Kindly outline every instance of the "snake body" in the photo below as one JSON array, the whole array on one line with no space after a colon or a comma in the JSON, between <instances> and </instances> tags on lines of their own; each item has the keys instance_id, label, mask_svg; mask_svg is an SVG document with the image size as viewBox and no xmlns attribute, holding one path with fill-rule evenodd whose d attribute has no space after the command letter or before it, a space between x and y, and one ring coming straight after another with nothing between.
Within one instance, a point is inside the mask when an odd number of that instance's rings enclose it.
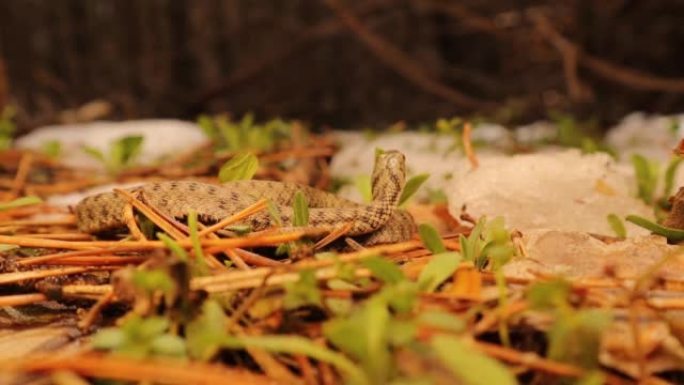
<instances>
[{"instance_id":1,"label":"snake body","mask_svg":"<svg viewBox=\"0 0 684 385\"><path fill-rule=\"evenodd\" d=\"M347 235L358 238L365 245L396 242L408 239L416 228L411 214L396 208L405 182L405 156L398 151L388 151L377 156L371 181L373 198L370 204L360 204L314 188L294 183L256 180L227 182L221 186L191 181L173 181L152 183L128 190L166 216L177 218L185 218L190 210L195 210L202 222L215 222L239 212L262 198L267 198L274 203L280 216L280 224L286 228L294 225L293 203L295 195L299 190L307 200L309 208L309 226L331 229L351 224ZM124 218L125 200L113 191L84 198L75 208L79 230L90 233L98 233L127 227ZM249 225L254 232L277 225L271 213L262 211L246 218L238 224Z\"/></svg>"}]
</instances>

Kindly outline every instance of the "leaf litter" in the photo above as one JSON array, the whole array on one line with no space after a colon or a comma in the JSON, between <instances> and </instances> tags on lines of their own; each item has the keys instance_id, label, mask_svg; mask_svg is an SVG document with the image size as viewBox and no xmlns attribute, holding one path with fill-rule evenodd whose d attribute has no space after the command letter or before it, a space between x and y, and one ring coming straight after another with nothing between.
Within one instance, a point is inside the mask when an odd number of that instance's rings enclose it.
<instances>
[{"instance_id":1,"label":"leaf litter","mask_svg":"<svg viewBox=\"0 0 684 385\"><path fill-rule=\"evenodd\" d=\"M618 236L559 229L520 230L509 227L502 216L471 218L466 211L450 217L443 198L436 203L408 201L429 176L421 173L412 178L401 201L418 218L430 218L411 241L358 249L337 241L316 250L306 238L321 233L307 227L308 205L301 195L295 202L297 229L274 229L258 233L230 227L233 220L270 208L265 200L216 225L201 224L191 212L186 225L157 215L143 202L135 202L129 227L132 235L113 235L107 239L79 233L69 209L39 199L106 183L140 183L150 178L193 178L216 183L229 180L304 175L301 184L330 186L328 163L336 148L330 138L301 132L300 124L280 121L258 123L249 115L235 123L225 117L202 117L199 124L212 142L212 149L198 148L195 153L146 167L133 161L145 139L121 139L108 152L98 151L110 174L106 177L62 166L54 150L46 154L11 149L2 153L0 233L0 321L11 334L0 334L0 345L16 345L28 339L18 330L29 328L52 344L0 354L0 380L21 381L36 373L56 379L68 372L72 382L100 379L153 383L441 384L452 383L475 384L558 383L595 384L678 383L684 368L684 348L679 339L682 334L682 252L675 239L642 221L641 225L659 235L630 236L621 216L611 213L602 217ZM657 194L658 172L644 160L635 161L639 197L655 205L664 200ZM437 122L443 134L464 136L470 166L478 164L469 129L460 131L461 120Z\"/></svg>"}]
</instances>

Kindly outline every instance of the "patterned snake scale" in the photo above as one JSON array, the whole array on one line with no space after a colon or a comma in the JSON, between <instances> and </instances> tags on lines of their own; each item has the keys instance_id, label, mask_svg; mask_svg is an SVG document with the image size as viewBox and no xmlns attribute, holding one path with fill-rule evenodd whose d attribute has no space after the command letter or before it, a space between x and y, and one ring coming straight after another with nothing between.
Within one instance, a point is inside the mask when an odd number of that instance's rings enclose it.
<instances>
[{"instance_id":1,"label":"patterned snake scale","mask_svg":"<svg viewBox=\"0 0 684 385\"><path fill-rule=\"evenodd\" d=\"M213 223L239 212L262 198L270 199L277 206L283 227L292 227L294 216L292 206L296 192L301 191L309 203L309 225L332 230L351 222L351 228L347 235L354 237L364 245L399 242L409 239L415 230L414 220L408 212L396 208L405 183L405 156L397 151L387 151L377 156L372 177L372 203L360 204L308 186L291 183L255 180L230 182L220 185L215 185L189 181L170 181L146 184L129 190L137 197L167 216L183 219L194 208L202 222ZM95 233L126 228L124 217L125 200L113 191L84 198L75 208L78 226L81 231ZM238 224L249 225L253 231L262 230L276 225L269 211L264 210L248 217Z\"/></svg>"}]
</instances>

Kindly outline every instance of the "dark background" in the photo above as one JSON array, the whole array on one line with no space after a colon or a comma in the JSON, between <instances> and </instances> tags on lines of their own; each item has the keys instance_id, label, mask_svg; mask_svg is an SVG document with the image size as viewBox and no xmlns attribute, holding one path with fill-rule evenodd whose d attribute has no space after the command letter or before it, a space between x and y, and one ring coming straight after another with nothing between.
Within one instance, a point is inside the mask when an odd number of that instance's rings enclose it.
<instances>
[{"instance_id":1,"label":"dark background","mask_svg":"<svg viewBox=\"0 0 684 385\"><path fill-rule=\"evenodd\" d=\"M19 108L18 120L23 130L60 120L60 112L100 98L112 106L107 118L179 117L193 120L201 112L230 112L237 116L252 110L260 120L278 116L343 127L378 125L404 120L409 122L430 121L443 116L482 116L505 123L517 124L545 117L553 110L608 124L635 110L666 113L684 110L684 1L576 0L572 1L450 0L0 0L0 105L11 103Z\"/></svg>"}]
</instances>

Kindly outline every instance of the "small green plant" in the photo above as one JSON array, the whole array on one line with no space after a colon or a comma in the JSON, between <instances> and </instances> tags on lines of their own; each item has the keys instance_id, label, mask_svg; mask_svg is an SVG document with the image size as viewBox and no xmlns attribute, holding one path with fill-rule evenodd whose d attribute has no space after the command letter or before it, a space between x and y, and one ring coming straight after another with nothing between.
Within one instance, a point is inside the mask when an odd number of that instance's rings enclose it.
<instances>
[{"instance_id":1,"label":"small green plant","mask_svg":"<svg viewBox=\"0 0 684 385\"><path fill-rule=\"evenodd\" d=\"M431 176L428 174L418 174L408 179L402 192L400 196L398 205L401 207L406 205L409 200L427 180Z\"/></svg>"},{"instance_id":2,"label":"small green plant","mask_svg":"<svg viewBox=\"0 0 684 385\"><path fill-rule=\"evenodd\" d=\"M237 152L249 150L254 151L270 151L274 149L282 142L291 138L292 132L292 124L279 119L271 120L262 124L255 123L253 114L245 114L241 120L237 121L233 121L225 116L211 117L205 115L198 117L198 123L204 132L213 142L217 151Z\"/></svg>"},{"instance_id":3,"label":"small green plant","mask_svg":"<svg viewBox=\"0 0 684 385\"><path fill-rule=\"evenodd\" d=\"M436 204L446 204L448 203L448 199L444 191L440 189L428 189L428 199L429 203Z\"/></svg>"},{"instance_id":4,"label":"small green plant","mask_svg":"<svg viewBox=\"0 0 684 385\"><path fill-rule=\"evenodd\" d=\"M301 191L296 191L293 201L293 221L292 225L296 227L304 227L308 226L309 220L309 208L307 199ZM286 253L291 256L296 252L301 250L311 243L307 240L299 240L292 242L284 243L278 246L276 250L276 255L282 255ZM281 224L280 213L276 205L272 205L269 209L271 217L277 219L276 223Z\"/></svg>"},{"instance_id":5,"label":"small green plant","mask_svg":"<svg viewBox=\"0 0 684 385\"><path fill-rule=\"evenodd\" d=\"M488 385L492 384L503 385L514 385L518 384L517 380L511 371L492 358L484 354L477 352L468 341L453 336L445 335L438 338L433 338L431 342L431 346L436 356L453 375L461 380L460 383L472 385Z\"/></svg>"},{"instance_id":6,"label":"small green plant","mask_svg":"<svg viewBox=\"0 0 684 385\"><path fill-rule=\"evenodd\" d=\"M218 176L221 183L239 180L251 180L259 167L259 159L251 152L237 154L224 164L221 168Z\"/></svg>"},{"instance_id":7,"label":"small green plant","mask_svg":"<svg viewBox=\"0 0 684 385\"><path fill-rule=\"evenodd\" d=\"M0 151L9 149L11 147L13 135L16 130L16 123L15 125L14 120L16 113L16 109L12 106L9 105L4 107L0 113Z\"/></svg>"},{"instance_id":8,"label":"small green plant","mask_svg":"<svg viewBox=\"0 0 684 385\"><path fill-rule=\"evenodd\" d=\"M514 255L515 250L512 244L510 232L505 228L505 224L502 217L498 217L488 223L486 218L482 217L478 221L467 237L461 235L459 239L464 260L469 261L473 261L478 268L484 268L489 261L496 260L498 263L503 264Z\"/></svg>"},{"instance_id":9,"label":"small green plant","mask_svg":"<svg viewBox=\"0 0 684 385\"><path fill-rule=\"evenodd\" d=\"M574 364L588 370L598 369L598 360L599 346L602 333L612 320L608 312L596 309L578 310L572 307L569 299L571 292L571 284L563 279L545 282L535 283L529 289L526 296L532 309L551 313L554 318L554 322L547 333L548 344L547 351L548 358L557 361Z\"/></svg>"},{"instance_id":10,"label":"small green plant","mask_svg":"<svg viewBox=\"0 0 684 385\"><path fill-rule=\"evenodd\" d=\"M170 323L167 319L160 317L151 317L145 318L135 315L130 317L119 328L109 328L101 330L93 337L92 346L98 350L107 350L113 353L135 358L160 357L171 357L182 358L186 357L186 351L185 340L169 332Z\"/></svg>"},{"instance_id":11,"label":"small green plant","mask_svg":"<svg viewBox=\"0 0 684 385\"><path fill-rule=\"evenodd\" d=\"M285 296L283 302L284 309L294 309L306 305L313 305L320 306L322 298L314 272L310 270L305 270L299 273L299 278L296 282L290 283L285 285Z\"/></svg>"},{"instance_id":12,"label":"small green plant","mask_svg":"<svg viewBox=\"0 0 684 385\"><path fill-rule=\"evenodd\" d=\"M132 166L136 158L140 153L142 149L142 145L144 138L141 136L127 136L119 139L110 144L109 151L106 156L100 149L88 146L83 147L83 151L103 164L108 172L113 175L119 174L127 168Z\"/></svg>"},{"instance_id":13,"label":"small green plant","mask_svg":"<svg viewBox=\"0 0 684 385\"><path fill-rule=\"evenodd\" d=\"M638 197L647 204L652 204L654 200L654 195L656 191L656 187L658 182L659 170L659 166L658 162L649 160L643 156L638 154L634 154L631 159L634 168L637 181L638 191Z\"/></svg>"},{"instance_id":14,"label":"small green plant","mask_svg":"<svg viewBox=\"0 0 684 385\"><path fill-rule=\"evenodd\" d=\"M194 214L195 218L189 220L191 228L191 237L195 251L195 257L191 258L187 251L174 240L166 234L160 232L156 234L158 239L163 242L165 246L183 262L189 265L191 271L194 276L203 276L209 274L209 268L206 262L203 258L197 256L198 251L201 254L201 247L197 238L197 227L196 213L192 212L190 214L190 219ZM197 251L198 247L200 250Z\"/></svg>"},{"instance_id":15,"label":"small green plant","mask_svg":"<svg viewBox=\"0 0 684 385\"><path fill-rule=\"evenodd\" d=\"M596 125L596 121L588 121L580 122L573 116L559 112L551 112L549 116L556 128L556 142L562 146L577 148L586 154L600 152L604 152L614 157L616 156L615 151L607 146L606 144L592 136L591 133L595 132Z\"/></svg>"},{"instance_id":16,"label":"small green plant","mask_svg":"<svg viewBox=\"0 0 684 385\"><path fill-rule=\"evenodd\" d=\"M622 239L626 238L626 229L623 222L622 221L617 215L613 214L609 214L607 217L607 221L608 221L611 228L614 232L618 238L622 238Z\"/></svg>"},{"instance_id":17,"label":"small green plant","mask_svg":"<svg viewBox=\"0 0 684 385\"><path fill-rule=\"evenodd\" d=\"M460 131L463 127L464 121L462 118L456 117L450 118L452 119L441 118L436 121L435 126L437 132L445 134L456 134L460 135Z\"/></svg>"},{"instance_id":18,"label":"small green plant","mask_svg":"<svg viewBox=\"0 0 684 385\"><path fill-rule=\"evenodd\" d=\"M62 153L62 149L61 142L57 140L52 140L42 143L42 152L47 156L54 159L59 157Z\"/></svg>"},{"instance_id":19,"label":"small green plant","mask_svg":"<svg viewBox=\"0 0 684 385\"><path fill-rule=\"evenodd\" d=\"M666 169L664 180L664 185L663 196L666 200L673 192L674 188L675 178L677 171L684 160L684 159L679 157L674 157L669 163Z\"/></svg>"},{"instance_id":20,"label":"small green plant","mask_svg":"<svg viewBox=\"0 0 684 385\"><path fill-rule=\"evenodd\" d=\"M462 258L462 254L455 252L448 252L441 239L438 233L432 226L422 223L419 227L419 234L421 239L424 244L433 254L431 261L424 267L419 276L418 281L418 286L422 291L429 292L433 292L447 279L453 275L457 268Z\"/></svg>"}]
</instances>

